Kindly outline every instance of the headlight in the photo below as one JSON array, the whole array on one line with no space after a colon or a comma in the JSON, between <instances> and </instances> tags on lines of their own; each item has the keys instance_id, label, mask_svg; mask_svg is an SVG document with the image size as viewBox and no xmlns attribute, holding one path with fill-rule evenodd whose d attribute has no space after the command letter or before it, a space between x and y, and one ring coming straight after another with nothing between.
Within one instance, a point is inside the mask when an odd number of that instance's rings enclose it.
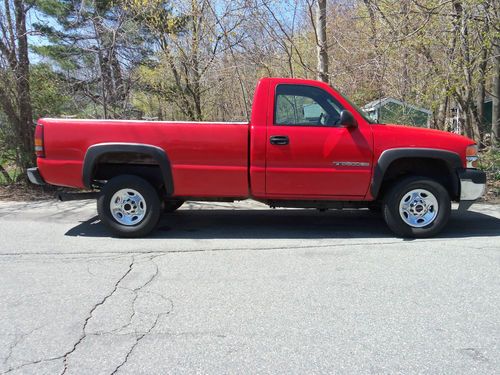
<instances>
[{"instance_id":1,"label":"headlight","mask_svg":"<svg viewBox=\"0 0 500 375\"><path fill-rule=\"evenodd\" d=\"M476 145L471 145L466 148L466 154L467 168L477 168L478 162L478 146Z\"/></svg>"}]
</instances>

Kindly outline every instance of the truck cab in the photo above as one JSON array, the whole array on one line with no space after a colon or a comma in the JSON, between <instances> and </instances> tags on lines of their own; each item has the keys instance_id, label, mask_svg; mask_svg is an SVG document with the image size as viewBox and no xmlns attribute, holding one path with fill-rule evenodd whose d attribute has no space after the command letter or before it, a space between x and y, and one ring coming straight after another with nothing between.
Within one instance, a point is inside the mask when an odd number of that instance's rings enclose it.
<instances>
[{"instance_id":1,"label":"truck cab","mask_svg":"<svg viewBox=\"0 0 500 375\"><path fill-rule=\"evenodd\" d=\"M276 200L282 199L363 200L369 190L373 153L373 137L371 124L342 97L329 86L321 82L295 79L264 79L258 85L251 123L252 130L250 159L251 170L254 165L255 153L265 151L265 157L261 159L265 162L264 176L265 186L261 186L258 193L254 190L255 197ZM266 104L259 102L260 96L266 99ZM259 109L255 106L263 106L265 110ZM254 176L251 172L251 181Z\"/></svg>"}]
</instances>

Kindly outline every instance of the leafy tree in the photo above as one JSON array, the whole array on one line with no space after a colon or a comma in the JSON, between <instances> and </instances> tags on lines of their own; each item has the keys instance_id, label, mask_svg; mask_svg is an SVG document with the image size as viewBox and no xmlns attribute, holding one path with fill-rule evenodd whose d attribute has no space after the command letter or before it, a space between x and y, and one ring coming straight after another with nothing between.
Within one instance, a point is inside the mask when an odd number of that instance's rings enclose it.
<instances>
[{"instance_id":1,"label":"leafy tree","mask_svg":"<svg viewBox=\"0 0 500 375\"><path fill-rule=\"evenodd\" d=\"M223 58L226 64L236 58L233 48L241 43L239 28L245 20L240 11L246 6L237 1L216 3L212 0L189 0L170 2L155 0L126 0L127 7L134 13L154 42L156 53L155 58L147 68L138 72L144 88L149 92L160 97L162 101L172 103L185 119L196 120L206 119L207 111L204 107L204 102L209 99L209 94L222 78L218 69ZM242 85L242 77L238 69L234 69L234 78ZM246 98L246 90L242 89L242 95Z\"/></svg>"},{"instance_id":2,"label":"leafy tree","mask_svg":"<svg viewBox=\"0 0 500 375\"><path fill-rule=\"evenodd\" d=\"M48 43L33 47L34 52L50 60L64 77L76 97L88 99L95 108L95 116L118 118L127 116L127 112L130 108L129 97L132 86L130 71L149 55L147 43L138 32L139 28L136 21L119 1L107 0L92 1L76 0L40 0L35 3L42 20L33 24L34 28L47 38Z\"/></svg>"},{"instance_id":3,"label":"leafy tree","mask_svg":"<svg viewBox=\"0 0 500 375\"><path fill-rule=\"evenodd\" d=\"M35 119L46 117L57 117L65 115L70 115L77 114L80 110L79 103L75 101L67 91L64 78L61 74L54 72L49 64L43 63L32 65L30 77L31 97L33 109L33 115Z\"/></svg>"},{"instance_id":4,"label":"leafy tree","mask_svg":"<svg viewBox=\"0 0 500 375\"><path fill-rule=\"evenodd\" d=\"M26 24L26 17L31 5L27 2L22 0L5 0L0 5L0 51L0 106L3 113L2 133L9 134L11 143L9 148L13 151L14 162L24 171L34 163L33 148L33 121L30 91L30 71L28 51L28 36Z\"/></svg>"}]
</instances>

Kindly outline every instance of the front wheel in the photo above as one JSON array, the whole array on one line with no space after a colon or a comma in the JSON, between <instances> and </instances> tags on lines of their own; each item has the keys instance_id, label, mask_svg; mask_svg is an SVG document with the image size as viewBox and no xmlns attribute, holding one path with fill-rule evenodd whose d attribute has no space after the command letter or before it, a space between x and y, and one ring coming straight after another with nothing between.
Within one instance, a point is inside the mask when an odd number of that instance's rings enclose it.
<instances>
[{"instance_id":1,"label":"front wheel","mask_svg":"<svg viewBox=\"0 0 500 375\"><path fill-rule=\"evenodd\" d=\"M433 180L422 177L409 177L400 181L391 189L385 195L382 207L383 216L387 224L392 231L399 236L406 237L422 238L434 236L440 232L448 222L451 211L451 201L447 190L439 183Z\"/></svg>"},{"instance_id":2,"label":"front wheel","mask_svg":"<svg viewBox=\"0 0 500 375\"><path fill-rule=\"evenodd\" d=\"M145 180L139 177L131 175L123 175L112 178L105 184L97 201L97 211L102 223L106 225L114 234L123 237L141 237L150 233L156 226L160 217L160 208L161 206L158 194L151 184Z\"/></svg>"}]
</instances>

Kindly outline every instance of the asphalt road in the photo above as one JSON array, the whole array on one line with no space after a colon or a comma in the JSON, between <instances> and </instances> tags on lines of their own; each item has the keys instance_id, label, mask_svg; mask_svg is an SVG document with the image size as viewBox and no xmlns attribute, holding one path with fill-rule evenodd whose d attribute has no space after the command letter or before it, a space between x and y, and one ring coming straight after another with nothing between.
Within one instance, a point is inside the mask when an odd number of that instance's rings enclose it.
<instances>
[{"instance_id":1,"label":"asphalt road","mask_svg":"<svg viewBox=\"0 0 500 375\"><path fill-rule=\"evenodd\" d=\"M193 204L163 218L159 230L148 239L112 239L96 218L93 201L16 203L0 201L0 373L66 374L267 373L355 373L500 374L500 206L474 205L474 212L453 214L449 227L438 239L404 240L395 238L376 214L367 211L321 212L309 210L268 210L257 204Z\"/></svg>"}]
</instances>

